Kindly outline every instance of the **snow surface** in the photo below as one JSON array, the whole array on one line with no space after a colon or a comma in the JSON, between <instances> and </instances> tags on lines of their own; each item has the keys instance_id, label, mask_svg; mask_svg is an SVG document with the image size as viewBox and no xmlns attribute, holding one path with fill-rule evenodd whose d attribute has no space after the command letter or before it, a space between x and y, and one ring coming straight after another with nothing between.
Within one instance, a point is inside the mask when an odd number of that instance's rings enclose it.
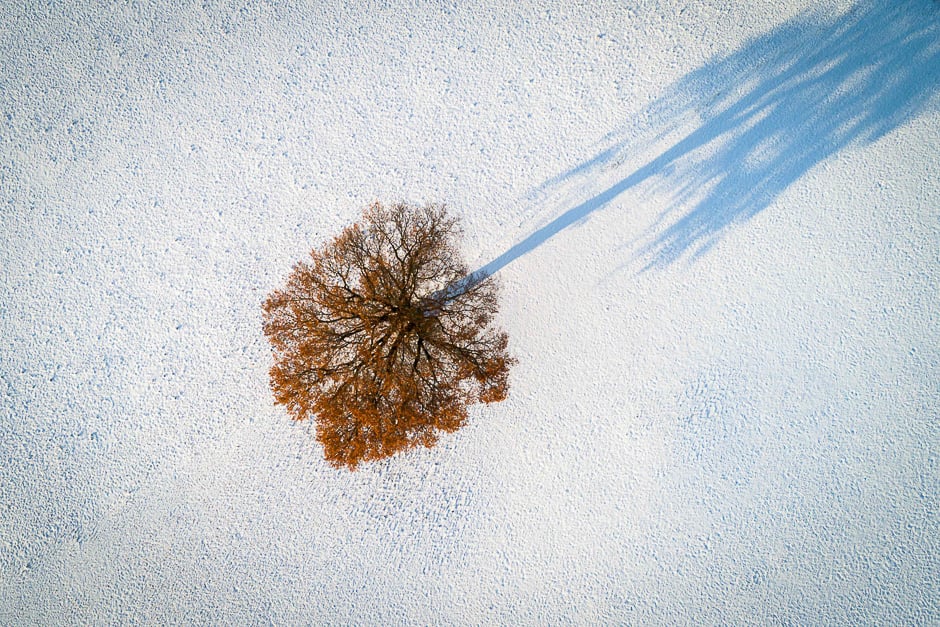
<instances>
[{"instance_id":1,"label":"snow surface","mask_svg":"<svg viewBox=\"0 0 940 627\"><path fill-rule=\"evenodd\" d=\"M643 1L628 3L192 2L5 2L0 9L0 506L0 624L342 624L927 624L940 622L938 415L940 408L940 7L934 0L839 2ZM417 450L351 473L328 468L308 426L291 422L267 389L270 352L260 330L260 303L306 252L330 238L373 200L445 201L464 220L468 261L497 272L504 284L501 318L518 361L507 402L473 409L471 424L432 450Z\"/></svg>"}]
</instances>

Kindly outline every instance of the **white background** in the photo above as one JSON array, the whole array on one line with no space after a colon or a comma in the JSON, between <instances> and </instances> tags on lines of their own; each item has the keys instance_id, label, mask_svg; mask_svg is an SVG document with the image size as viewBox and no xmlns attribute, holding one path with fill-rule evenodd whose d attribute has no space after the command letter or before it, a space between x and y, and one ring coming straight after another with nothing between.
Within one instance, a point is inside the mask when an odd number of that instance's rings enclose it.
<instances>
[{"instance_id":1,"label":"white background","mask_svg":"<svg viewBox=\"0 0 940 627\"><path fill-rule=\"evenodd\" d=\"M621 3L294 3L4 2L0 14L0 608L0 622L19 624L191 623L532 624L893 624L938 622L938 410L940 406L940 7L936 2L676 1ZM446 202L464 224L467 262L496 270L503 283L501 317L517 361L506 402L472 409L470 425L440 443L350 472L328 467L308 425L292 423L266 386L272 356L261 332L261 303L297 260L335 235L373 201Z\"/></svg>"}]
</instances>

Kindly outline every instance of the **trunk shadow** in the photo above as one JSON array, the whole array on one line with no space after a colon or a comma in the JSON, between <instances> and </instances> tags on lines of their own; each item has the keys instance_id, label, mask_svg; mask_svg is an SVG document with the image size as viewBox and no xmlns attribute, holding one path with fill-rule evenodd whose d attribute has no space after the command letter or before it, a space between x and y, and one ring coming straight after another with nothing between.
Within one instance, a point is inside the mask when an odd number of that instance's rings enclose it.
<instances>
[{"instance_id":1,"label":"trunk shadow","mask_svg":"<svg viewBox=\"0 0 940 627\"><path fill-rule=\"evenodd\" d=\"M625 191L652 179L675 199L645 235L636 256L645 271L666 266L685 256L695 259L709 250L728 229L749 221L814 166L849 146L870 144L936 105L940 81L940 5L929 0L875 1L861 2L847 12L833 17L816 10L802 14L750 42L733 53L710 62L674 83L647 111L661 137L694 115L700 121L694 130L653 159L601 193L569 209L477 270L475 276L489 276L547 241L571 225L607 205ZM545 185L556 184L567 177L606 167L633 147L623 143L608 148Z\"/></svg>"}]
</instances>

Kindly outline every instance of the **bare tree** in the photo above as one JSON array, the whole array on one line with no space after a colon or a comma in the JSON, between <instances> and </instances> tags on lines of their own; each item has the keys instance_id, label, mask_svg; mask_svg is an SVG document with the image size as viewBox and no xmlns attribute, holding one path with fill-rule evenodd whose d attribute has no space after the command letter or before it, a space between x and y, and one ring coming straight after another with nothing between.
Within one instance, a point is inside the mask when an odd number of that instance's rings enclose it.
<instances>
[{"instance_id":1,"label":"bare tree","mask_svg":"<svg viewBox=\"0 0 940 627\"><path fill-rule=\"evenodd\" d=\"M477 401L488 403L505 399L508 389L508 371L513 362L507 353L507 334L494 328L493 318L497 310L497 285L493 277L469 275L457 249L459 226L442 205L411 206L403 203L387 206L376 203L364 210L361 222L349 227L322 249L313 251L309 262L297 262L284 287L273 292L264 303L264 331L272 345L275 363L271 370L271 384L276 402L285 405L293 419L315 418L317 439L323 444L326 459L335 466L355 469L360 462L381 459L419 444L433 447L440 432L453 432L467 421L467 406Z\"/></svg>"}]
</instances>

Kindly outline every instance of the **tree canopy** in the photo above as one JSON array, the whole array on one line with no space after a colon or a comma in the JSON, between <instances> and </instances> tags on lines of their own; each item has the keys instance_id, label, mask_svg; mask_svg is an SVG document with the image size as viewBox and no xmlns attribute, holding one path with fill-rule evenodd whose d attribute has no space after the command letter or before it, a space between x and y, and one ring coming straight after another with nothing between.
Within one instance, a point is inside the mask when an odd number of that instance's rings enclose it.
<instances>
[{"instance_id":1,"label":"tree canopy","mask_svg":"<svg viewBox=\"0 0 940 627\"><path fill-rule=\"evenodd\" d=\"M503 401L508 391L508 372L513 360L507 354L508 336L494 326L499 286L492 276L469 275L458 251L459 226L443 205L414 206L402 203L387 206L375 203L363 211L362 219L294 267L283 287L274 291L264 303L263 329L272 346L275 361L269 376L276 402L284 405L295 420L313 419L326 459L335 466L355 469L360 462L381 459L418 445L434 446L440 432L454 432L466 422L470 403Z\"/></svg>"}]
</instances>

